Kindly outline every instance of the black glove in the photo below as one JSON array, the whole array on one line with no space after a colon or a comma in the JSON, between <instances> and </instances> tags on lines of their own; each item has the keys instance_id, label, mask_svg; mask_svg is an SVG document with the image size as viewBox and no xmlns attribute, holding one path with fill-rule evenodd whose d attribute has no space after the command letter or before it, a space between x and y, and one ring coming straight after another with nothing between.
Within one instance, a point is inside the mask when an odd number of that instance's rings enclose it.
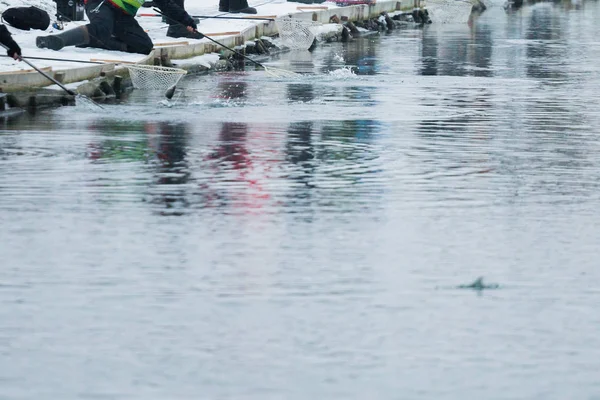
<instances>
[{"instance_id":1,"label":"black glove","mask_svg":"<svg viewBox=\"0 0 600 400\"><path fill-rule=\"evenodd\" d=\"M9 56L14 58L15 54L16 54L19 56L21 56L21 49L15 41L11 39L11 44L7 46L10 48L6 51Z\"/></svg>"},{"instance_id":2,"label":"black glove","mask_svg":"<svg viewBox=\"0 0 600 400\"><path fill-rule=\"evenodd\" d=\"M0 25L0 42L8 48L7 53L9 56L14 58L15 53L21 57L21 50L17 43L13 40L10 33L4 25Z\"/></svg>"}]
</instances>

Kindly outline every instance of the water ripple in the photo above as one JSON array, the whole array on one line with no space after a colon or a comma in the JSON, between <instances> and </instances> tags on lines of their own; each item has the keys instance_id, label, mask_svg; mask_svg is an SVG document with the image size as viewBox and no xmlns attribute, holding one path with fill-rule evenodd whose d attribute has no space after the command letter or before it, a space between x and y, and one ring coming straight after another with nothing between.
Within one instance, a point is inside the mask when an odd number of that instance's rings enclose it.
<instances>
[{"instance_id":1,"label":"water ripple","mask_svg":"<svg viewBox=\"0 0 600 400\"><path fill-rule=\"evenodd\" d=\"M73 106L2 120L0 136L0 398L167 398L300 399L310 397L331 399L592 398L598 393L599 343L597 240L600 157L596 20L600 4L566 2L525 5L520 11L493 6L467 24L431 24L339 43L321 43L314 51L273 54L268 63L302 73L297 79L273 78L256 69L185 77L168 104L161 91L131 91L99 113ZM493 291L435 290L474 281L480 275L501 286Z\"/></svg>"}]
</instances>

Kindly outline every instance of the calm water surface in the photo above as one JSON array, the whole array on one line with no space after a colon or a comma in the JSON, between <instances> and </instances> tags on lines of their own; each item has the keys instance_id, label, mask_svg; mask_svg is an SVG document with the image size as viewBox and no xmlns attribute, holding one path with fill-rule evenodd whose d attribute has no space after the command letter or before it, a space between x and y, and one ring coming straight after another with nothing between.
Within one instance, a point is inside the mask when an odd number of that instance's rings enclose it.
<instances>
[{"instance_id":1,"label":"calm water surface","mask_svg":"<svg viewBox=\"0 0 600 400\"><path fill-rule=\"evenodd\" d=\"M158 94L133 92L120 104L107 105L103 113L76 106L3 121L0 138L0 399L600 399L599 237L600 165L599 113L600 5L592 0L576 8L567 3L540 4L509 13L495 6L468 25L425 26L346 44L321 45L313 54L297 51L269 61L306 74L297 80L274 79L258 71L187 77L169 104ZM501 287L480 293L454 288L482 276Z\"/></svg>"}]
</instances>

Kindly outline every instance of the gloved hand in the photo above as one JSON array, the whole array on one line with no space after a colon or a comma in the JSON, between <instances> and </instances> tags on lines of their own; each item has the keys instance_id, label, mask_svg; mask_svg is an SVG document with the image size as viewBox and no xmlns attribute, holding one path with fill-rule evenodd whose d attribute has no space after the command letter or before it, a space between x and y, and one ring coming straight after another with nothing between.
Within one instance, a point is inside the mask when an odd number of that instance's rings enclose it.
<instances>
[{"instance_id":1,"label":"gloved hand","mask_svg":"<svg viewBox=\"0 0 600 400\"><path fill-rule=\"evenodd\" d=\"M16 60L20 59L21 55L21 50L17 43L11 38L11 45L7 46L10 48L6 51L8 55Z\"/></svg>"},{"instance_id":2,"label":"gloved hand","mask_svg":"<svg viewBox=\"0 0 600 400\"><path fill-rule=\"evenodd\" d=\"M10 33L4 25L0 25L0 42L7 47L7 54L16 60L20 58L21 54L21 50L17 43L15 42Z\"/></svg>"},{"instance_id":3,"label":"gloved hand","mask_svg":"<svg viewBox=\"0 0 600 400\"><path fill-rule=\"evenodd\" d=\"M195 30L197 30L197 25L192 17L188 15L185 19L184 24L184 25L188 27L192 27Z\"/></svg>"},{"instance_id":4,"label":"gloved hand","mask_svg":"<svg viewBox=\"0 0 600 400\"><path fill-rule=\"evenodd\" d=\"M205 38L203 37L205 36L201 33L197 31L197 29L191 26L187 26L186 28L188 32L195 34L196 35L192 38L199 39Z\"/></svg>"}]
</instances>

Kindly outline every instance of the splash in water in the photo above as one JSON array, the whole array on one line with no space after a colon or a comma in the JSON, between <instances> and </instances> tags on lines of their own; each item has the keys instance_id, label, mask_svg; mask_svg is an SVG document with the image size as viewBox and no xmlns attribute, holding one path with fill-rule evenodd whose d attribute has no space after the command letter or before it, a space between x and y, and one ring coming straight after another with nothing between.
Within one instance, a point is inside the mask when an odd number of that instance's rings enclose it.
<instances>
[{"instance_id":1,"label":"splash in water","mask_svg":"<svg viewBox=\"0 0 600 400\"><path fill-rule=\"evenodd\" d=\"M175 103L176 102L171 102L170 100L164 99L160 101L159 100L158 104L164 106L168 108L172 108Z\"/></svg>"},{"instance_id":2,"label":"splash in water","mask_svg":"<svg viewBox=\"0 0 600 400\"><path fill-rule=\"evenodd\" d=\"M354 79L358 77L352 70L350 67L344 67L339 69L328 72L328 76L333 78L336 79L343 80Z\"/></svg>"},{"instance_id":3,"label":"splash in water","mask_svg":"<svg viewBox=\"0 0 600 400\"><path fill-rule=\"evenodd\" d=\"M339 53L335 53L333 57L333 60L339 63L344 63L345 61L344 57L340 54Z\"/></svg>"}]
</instances>

